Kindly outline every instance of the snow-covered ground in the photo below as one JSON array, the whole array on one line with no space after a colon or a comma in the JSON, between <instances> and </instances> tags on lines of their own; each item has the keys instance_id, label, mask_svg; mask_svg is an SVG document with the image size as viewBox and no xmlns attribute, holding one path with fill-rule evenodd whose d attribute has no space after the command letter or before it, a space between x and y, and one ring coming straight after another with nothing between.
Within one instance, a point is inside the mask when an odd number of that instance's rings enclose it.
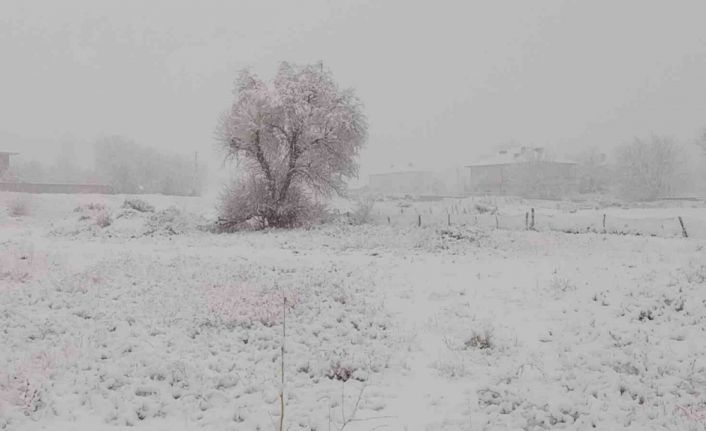
<instances>
[{"instance_id":1,"label":"snow-covered ground","mask_svg":"<svg viewBox=\"0 0 706 431\"><path fill-rule=\"evenodd\" d=\"M404 207L389 202L374 209L376 224L357 226L334 224L298 230L212 234L202 229L214 215L212 198L141 197L156 207L155 213L122 208L124 196L20 196L0 193L0 429L19 430L273 430L279 424L282 328L286 320L284 372L286 430L370 430L643 429L698 430L706 426L706 237L681 238L679 234L657 235L569 234L557 229L522 230L526 207L536 207L538 228L541 216L568 223L578 216L635 219L682 215L689 225L706 218L703 206L635 209L572 208L570 204L527 202L483 202L497 214L521 217L518 229L495 229L494 215L474 207L476 202L440 202ZM28 200L29 215L11 216L4 210L19 198ZM419 213L438 217L438 222L415 226Z\"/></svg>"}]
</instances>

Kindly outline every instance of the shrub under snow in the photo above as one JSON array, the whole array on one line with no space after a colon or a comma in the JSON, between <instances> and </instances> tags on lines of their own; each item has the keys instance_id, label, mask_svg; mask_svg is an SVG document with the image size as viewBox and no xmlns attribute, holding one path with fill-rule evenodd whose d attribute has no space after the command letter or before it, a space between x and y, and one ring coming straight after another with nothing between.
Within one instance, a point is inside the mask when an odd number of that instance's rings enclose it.
<instances>
[{"instance_id":1,"label":"shrub under snow","mask_svg":"<svg viewBox=\"0 0 706 431\"><path fill-rule=\"evenodd\" d=\"M123 208L130 209L140 212L155 212L155 207L147 202L141 199L135 198L131 198L125 200L123 204Z\"/></svg>"},{"instance_id":2,"label":"shrub under snow","mask_svg":"<svg viewBox=\"0 0 706 431\"><path fill-rule=\"evenodd\" d=\"M30 204L28 198L24 196L19 195L11 199L7 204L7 210L9 215L13 217L21 217L26 216L30 214Z\"/></svg>"}]
</instances>

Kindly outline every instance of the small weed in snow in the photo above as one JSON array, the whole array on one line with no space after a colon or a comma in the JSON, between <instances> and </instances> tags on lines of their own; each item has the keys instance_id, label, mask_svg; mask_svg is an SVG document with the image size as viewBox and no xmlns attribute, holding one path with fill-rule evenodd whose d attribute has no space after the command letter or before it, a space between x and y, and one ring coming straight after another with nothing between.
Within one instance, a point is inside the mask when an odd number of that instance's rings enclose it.
<instances>
[{"instance_id":1,"label":"small weed in snow","mask_svg":"<svg viewBox=\"0 0 706 431\"><path fill-rule=\"evenodd\" d=\"M0 249L0 281L6 282L0 285L0 291L5 287L9 287L6 283L26 283L34 276L45 273L48 267L48 263L45 255L37 256L35 252L32 244L14 244L7 248Z\"/></svg>"},{"instance_id":2,"label":"small weed in snow","mask_svg":"<svg viewBox=\"0 0 706 431\"><path fill-rule=\"evenodd\" d=\"M689 283L697 284L701 284L706 283L706 265L702 264L696 264L692 263L683 269L684 276Z\"/></svg>"},{"instance_id":3,"label":"small weed in snow","mask_svg":"<svg viewBox=\"0 0 706 431\"><path fill-rule=\"evenodd\" d=\"M567 278L560 277L555 275L551 278L550 285L551 289L555 292L560 292L564 293L570 291L576 290L576 286Z\"/></svg>"},{"instance_id":4,"label":"small weed in snow","mask_svg":"<svg viewBox=\"0 0 706 431\"><path fill-rule=\"evenodd\" d=\"M638 319L640 321L650 321L654 320L654 316L652 310L641 310L639 314Z\"/></svg>"},{"instance_id":5,"label":"small weed in snow","mask_svg":"<svg viewBox=\"0 0 706 431\"><path fill-rule=\"evenodd\" d=\"M487 330L480 333L474 331L470 337L464 343L464 349L478 349L482 350L489 349L493 348L494 344L492 340L493 336L492 331Z\"/></svg>"},{"instance_id":6,"label":"small weed in snow","mask_svg":"<svg viewBox=\"0 0 706 431\"><path fill-rule=\"evenodd\" d=\"M90 212L97 211L101 211L106 209L106 206L104 204L96 203L88 203L88 204L78 206L78 207L74 208L74 212L76 212L76 213L89 211Z\"/></svg>"},{"instance_id":7,"label":"small weed in snow","mask_svg":"<svg viewBox=\"0 0 706 431\"><path fill-rule=\"evenodd\" d=\"M45 404L42 395L44 387L55 372L65 364L75 360L78 356L78 351L71 346L66 345L63 349L54 351L44 351L17 362L12 371L0 372L0 417L13 409L19 409L23 415L30 416L40 410Z\"/></svg>"},{"instance_id":8,"label":"small weed in snow","mask_svg":"<svg viewBox=\"0 0 706 431\"><path fill-rule=\"evenodd\" d=\"M20 195L10 200L7 204L7 210L9 215L13 217L19 217L28 216L30 213L30 203L27 197Z\"/></svg>"},{"instance_id":9,"label":"small weed in snow","mask_svg":"<svg viewBox=\"0 0 706 431\"><path fill-rule=\"evenodd\" d=\"M109 227L112 223L112 218L108 212L106 211L100 211L96 217L95 222L98 227L103 228Z\"/></svg>"}]
</instances>

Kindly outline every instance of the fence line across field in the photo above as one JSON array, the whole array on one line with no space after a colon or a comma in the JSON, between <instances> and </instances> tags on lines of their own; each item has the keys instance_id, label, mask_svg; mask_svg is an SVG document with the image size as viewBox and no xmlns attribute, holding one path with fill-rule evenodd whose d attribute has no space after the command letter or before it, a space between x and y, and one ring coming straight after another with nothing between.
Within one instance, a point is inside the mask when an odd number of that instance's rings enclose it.
<instances>
[{"instance_id":1,"label":"fence line across field","mask_svg":"<svg viewBox=\"0 0 706 431\"><path fill-rule=\"evenodd\" d=\"M445 210L444 208L429 209L403 208L402 211L378 212L374 217L374 222L396 226L438 227L449 226L471 226L490 229L512 230L557 231L571 233L583 233L587 232L661 237L666 238L679 237L706 238L706 219L692 219L676 214L672 217L622 217L599 212L587 213L544 213L539 209L528 208L526 212L519 213L487 212L478 214L468 210L464 211Z\"/></svg>"}]
</instances>

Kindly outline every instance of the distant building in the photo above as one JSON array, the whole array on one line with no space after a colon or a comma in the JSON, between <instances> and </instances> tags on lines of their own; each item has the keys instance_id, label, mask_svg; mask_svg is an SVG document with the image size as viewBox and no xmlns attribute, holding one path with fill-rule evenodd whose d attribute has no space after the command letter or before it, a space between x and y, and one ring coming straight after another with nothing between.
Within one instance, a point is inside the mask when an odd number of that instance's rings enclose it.
<instances>
[{"instance_id":1,"label":"distant building","mask_svg":"<svg viewBox=\"0 0 706 431\"><path fill-rule=\"evenodd\" d=\"M467 166L469 170L469 180L467 186L467 192L475 194L516 195L537 198L556 198L578 190L577 162L547 158L542 147L521 147L500 151L495 155L483 158L474 163Z\"/></svg>"},{"instance_id":2,"label":"distant building","mask_svg":"<svg viewBox=\"0 0 706 431\"><path fill-rule=\"evenodd\" d=\"M420 170L413 170L395 169L393 166L390 171L371 175L369 177L368 191L377 195L409 195L416 196L431 195L437 192L435 189L438 182L435 178L432 172Z\"/></svg>"},{"instance_id":3,"label":"distant building","mask_svg":"<svg viewBox=\"0 0 706 431\"><path fill-rule=\"evenodd\" d=\"M9 169L10 165L10 157L18 154L19 153L9 152L4 152L0 151L0 177L2 177L5 172Z\"/></svg>"}]
</instances>

